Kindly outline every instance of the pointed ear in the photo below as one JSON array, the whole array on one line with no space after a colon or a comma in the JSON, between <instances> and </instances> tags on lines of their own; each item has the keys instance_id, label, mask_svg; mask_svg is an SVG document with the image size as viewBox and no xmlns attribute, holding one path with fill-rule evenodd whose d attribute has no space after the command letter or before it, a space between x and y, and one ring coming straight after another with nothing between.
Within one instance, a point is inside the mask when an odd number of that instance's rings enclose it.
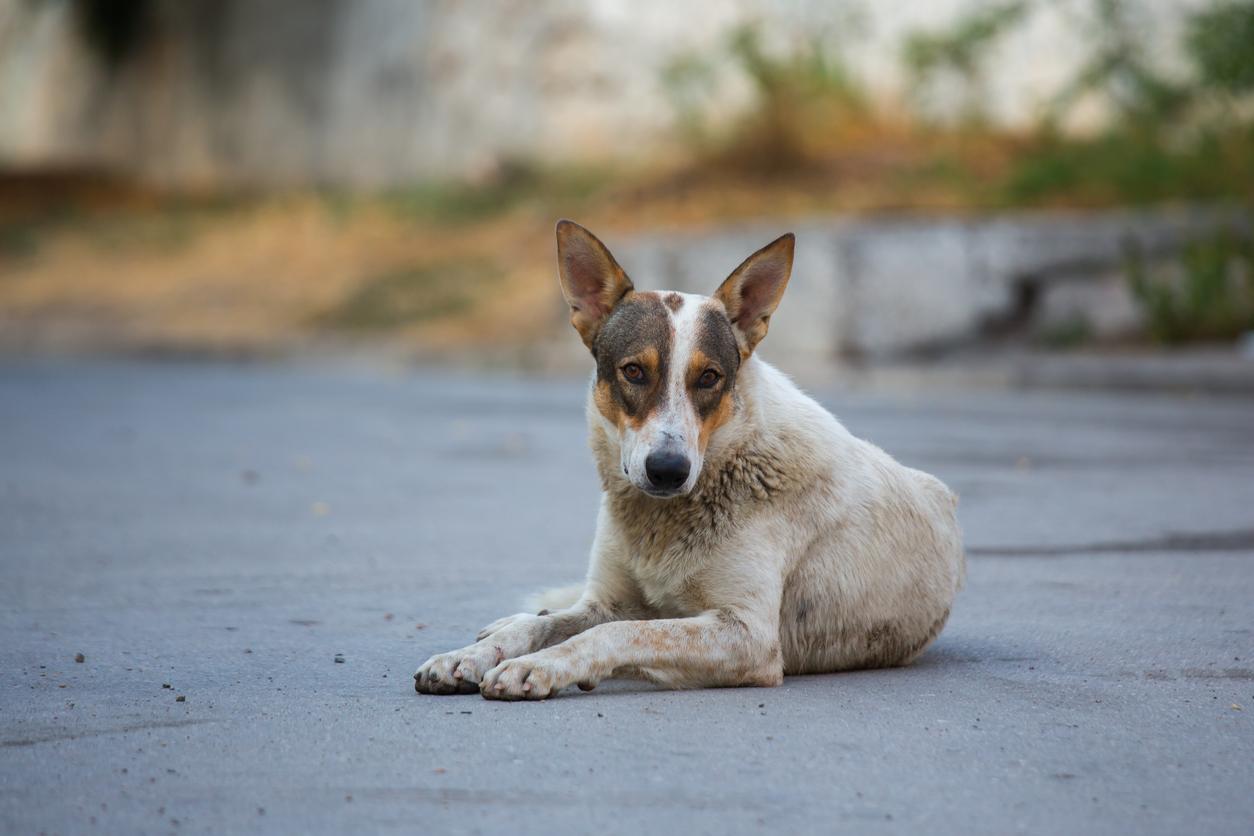
<instances>
[{"instance_id":1,"label":"pointed ear","mask_svg":"<svg viewBox=\"0 0 1254 836\"><path fill-rule=\"evenodd\" d=\"M714 296L724 304L736 334L742 359L747 358L767 332L769 321L781 298L789 280L793 261L795 237L791 232L782 236L750 256L722 283Z\"/></svg>"},{"instance_id":2,"label":"pointed ear","mask_svg":"<svg viewBox=\"0 0 1254 836\"><path fill-rule=\"evenodd\" d=\"M585 228L571 221L563 219L558 222L556 230L560 284L565 299L571 309L570 321L588 347L592 348L597 332L619 300L633 289L631 281L602 242Z\"/></svg>"}]
</instances>

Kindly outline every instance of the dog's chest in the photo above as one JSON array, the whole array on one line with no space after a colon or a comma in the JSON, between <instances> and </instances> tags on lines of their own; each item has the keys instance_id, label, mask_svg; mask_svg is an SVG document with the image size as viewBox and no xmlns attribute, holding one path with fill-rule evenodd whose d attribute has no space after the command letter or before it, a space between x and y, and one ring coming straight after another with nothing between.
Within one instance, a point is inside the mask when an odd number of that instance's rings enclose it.
<instances>
[{"instance_id":1,"label":"dog's chest","mask_svg":"<svg viewBox=\"0 0 1254 836\"><path fill-rule=\"evenodd\" d=\"M714 524L707 514L674 513L679 508L671 507L665 515L647 514L626 515L618 521L628 547L627 568L647 603L662 617L678 617L695 614L706 609L697 578L723 548L725 539L731 533L727 527Z\"/></svg>"},{"instance_id":2,"label":"dog's chest","mask_svg":"<svg viewBox=\"0 0 1254 836\"><path fill-rule=\"evenodd\" d=\"M700 586L694 582L695 567L679 561L662 564L635 563L632 573L645 601L658 617L685 617L695 615L707 608L698 593Z\"/></svg>"}]
</instances>

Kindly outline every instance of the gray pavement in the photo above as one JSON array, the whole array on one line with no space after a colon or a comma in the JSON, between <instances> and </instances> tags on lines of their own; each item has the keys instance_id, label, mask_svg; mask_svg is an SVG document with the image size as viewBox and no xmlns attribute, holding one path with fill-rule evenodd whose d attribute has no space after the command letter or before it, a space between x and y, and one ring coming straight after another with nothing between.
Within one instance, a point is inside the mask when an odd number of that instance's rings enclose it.
<instances>
[{"instance_id":1,"label":"gray pavement","mask_svg":"<svg viewBox=\"0 0 1254 836\"><path fill-rule=\"evenodd\" d=\"M553 832L1252 833L1254 825L1254 401L1142 396L939 392L910 396L824 392L822 398L853 430L956 487L971 553L969 582L940 641L911 669L791 678L780 688L666 692L630 682L524 705L413 694L410 673L429 654L462 645L486 622L516 609L523 592L579 577L592 531L597 486L583 436L582 383L264 366L12 361L0 365L0 824L3 832Z\"/></svg>"}]
</instances>

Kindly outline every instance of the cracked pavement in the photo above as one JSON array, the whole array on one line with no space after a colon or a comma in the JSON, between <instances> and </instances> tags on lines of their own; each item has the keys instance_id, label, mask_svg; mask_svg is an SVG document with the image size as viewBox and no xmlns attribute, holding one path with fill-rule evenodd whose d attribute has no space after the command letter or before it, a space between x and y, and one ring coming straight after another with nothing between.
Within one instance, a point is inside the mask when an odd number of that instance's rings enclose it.
<instances>
[{"instance_id":1,"label":"cracked pavement","mask_svg":"<svg viewBox=\"0 0 1254 836\"><path fill-rule=\"evenodd\" d=\"M780 688L666 692L636 683L614 683L535 704L415 695L410 674L430 654L467 644L482 625L517 609L524 593L580 577L593 530L598 488L583 434L583 382L284 365L7 360L0 367L0 830L7 832L338 832L347 831L759 833L779 830L960 833L1250 833L1254 814L1254 400L1025 392L875 394L815 389L852 430L955 487L971 556L968 583L940 640L911 668L790 678Z\"/></svg>"}]
</instances>

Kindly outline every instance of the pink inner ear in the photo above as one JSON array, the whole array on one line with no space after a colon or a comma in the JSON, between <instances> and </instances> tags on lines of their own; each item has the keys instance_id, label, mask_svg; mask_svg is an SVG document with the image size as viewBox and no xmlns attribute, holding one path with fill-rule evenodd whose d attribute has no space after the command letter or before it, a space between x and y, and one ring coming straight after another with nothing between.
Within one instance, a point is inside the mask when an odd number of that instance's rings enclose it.
<instances>
[{"instance_id":1,"label":"pink inner ear","mask_svg":"<svg viewBox=\"0 0 1254 836\"><path fill-rule=\"evenodd\" d=\"M602 256L585 241L576 239L568 243L562 254L573 298L581 310L595 316L604 312L605 304L604 296L606 284L611 269Z\"/></svg>"},{"instance_id":2,"label":"pink inner ear","mask_svg":"<svg viewBox=\"0 0 1254 836\"><path fill-rule=\"evenodd\" d=\"M752 265L746 272L739 286L739 304L736 313L736 322L743 327L751 325L755 321L772 306L787 266L782 260L775 258L768 258Z\"/></svg>"}]
</instances>

